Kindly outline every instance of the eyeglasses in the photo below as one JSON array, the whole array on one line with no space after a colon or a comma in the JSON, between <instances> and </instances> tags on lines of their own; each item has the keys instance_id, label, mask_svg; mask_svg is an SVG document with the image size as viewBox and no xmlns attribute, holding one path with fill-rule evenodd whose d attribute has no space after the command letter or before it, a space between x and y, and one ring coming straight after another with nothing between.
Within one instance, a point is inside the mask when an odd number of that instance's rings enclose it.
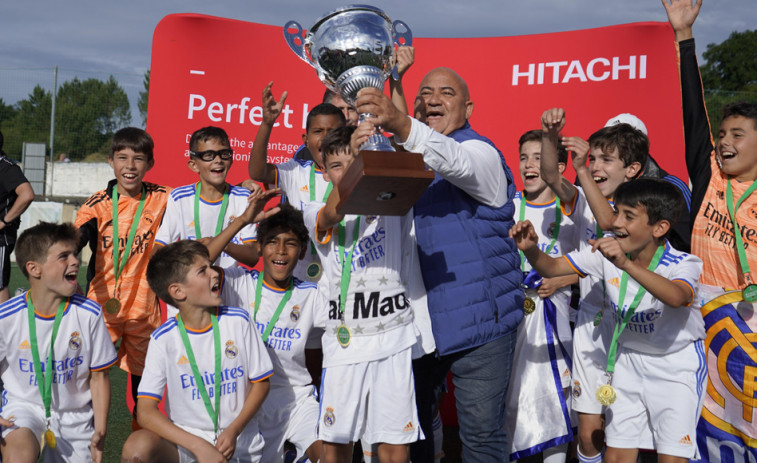
<instances>
[{"instance_id":1,"label":"eyeglasses","mask_svg":"<svg viewBox=\"0 0 757 463\"><path fill-rule=\"evenodd\" d=\"M229 160L233 158L233 153L234 153L232 149L224 149L215 151L213 150L208 150L200 152L189 151L191 156L199 158L204 161L209 162L214 160L216 156L220 156L221 160Z\"/></svg>"}]
</instances>

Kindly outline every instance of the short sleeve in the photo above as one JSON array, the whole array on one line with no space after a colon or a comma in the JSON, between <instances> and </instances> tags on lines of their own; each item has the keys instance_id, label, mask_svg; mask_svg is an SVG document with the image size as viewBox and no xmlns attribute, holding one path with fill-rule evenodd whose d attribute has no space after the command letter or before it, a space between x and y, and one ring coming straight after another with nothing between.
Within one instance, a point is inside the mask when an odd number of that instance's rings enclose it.
<instances>
[{"instance_id":1,"label":"short sleeve","mask_svg":"<svg viewBox=\"0 0 757 463\"><path fill-rule=\"evenodd\" d=\"M94 371L103 370L109 367L115 363L117 359L117 354L104 321L103 314L101 310L93 320L90 337L92 341L92 352L90 364L90 370Z\"/></svg>"},{"instance_id":2,"label":"short sleeve","mask_svg":"<svg viewBox=\"0 0 757 463\"><path fill-rule=\"evenodd\" d=\"M146 355L145 364L137 395L138 398L148 398L160 401L162 399L164 390L167 382L167 354L160 343L155 338L151 338Z\"/></svg>"},{"instance_id":3,"label":"short sleeve","mask_svg":"<svg viewBox=\"0 0 757 463\"><path fill-rule=\"evenodd\" d=\"M7 191L13 191L19 186L23 184L28 182L22 171L18 166L14 164L8 169L4 172L2 180L3 184Z\"/></svg>"},{"instance_id":4,"label":"short sleeve","mask_svg":"<svg viewBox=\"0 0 757 463\"><path fill-rule=\"evenodd\" d=\"M701 259L696 256L688 254L683 254L681 260L676 265L671 266L666 277L674 282L677 281L683 282L689 286L692 291L694 301L698 290L698 282L702 271L703 265Z\"/></svg>"},{"instance_id":5,"label":"short sleeve","mask_svg":"<svg viewBox=\"0 0 757 463\"><path fill-rule=\"evenodd\" d=\"M155 242L165 246L180 239L181 237L179 230L181 220L180 213L177 203L174 199L169 197L161 225L155 237Z\"/></svg>"},{"instance_id":6,"label":"short sleeve","mask_svg":"<svg viewBox=\"0 0 757 463\"><path fill-rule=\"evenodd\" d=\"M246 324L244 328L244 332L247 339L248 351L248 363L247 367L248 373L248 379L252 382L258 382L266 379L273 375L273 366L268 353L257 330L253 330L250 324Z\"/></svg>"},{"instance_id":7,"label":"short sleeve","mask_svg":"<svg viewBox=\"0 0 757 463\"><path fill-rule=\"evenodd\" d=\"M580 250L571 252L564 256L564 257L579 277L584 277L588 275L592 275L601 278L603 274L603 269L602 262L604 258L600 252L592 252L591 248L587 247Z\"/></svg>"},{"instance_id":8,"label":"short sleeve","mask_svg":"<svg viewBox=\"0 0 757 463\"><path fill-rule=\"evenodd\" d=\"M250 304L254 298L254 293L252 287L254 271L248 271L241 267L231 267L222 270L223 274L221 297L224 305L234 307L241 307L250 313Z\"/></svg>"},{"instance_id":9,"label":"short sleeve","mask_svg":"<svg viewBox=\"0 0 757 463\"><path fill-rule=\"evenodd\" d=\"M89 206L86 203L80 207L77 212L74 224L75 228L81 228L85 224L91 220L96 218L94 209Z\"/></svg>"},{"instance_id":10,"label":"short sleeve","mask_svg":"<svg viewBox=\"0 0 757 463\"><path fill-rule=\"evenodd\" d=\"M285 195L289 196L293 189L296 189L295 180L295 170L301 168L300 164L296 160L291 160L284 163L274 165L276 172L276 182L275 187L280 188Z\"/></svg>"}]
</instances>

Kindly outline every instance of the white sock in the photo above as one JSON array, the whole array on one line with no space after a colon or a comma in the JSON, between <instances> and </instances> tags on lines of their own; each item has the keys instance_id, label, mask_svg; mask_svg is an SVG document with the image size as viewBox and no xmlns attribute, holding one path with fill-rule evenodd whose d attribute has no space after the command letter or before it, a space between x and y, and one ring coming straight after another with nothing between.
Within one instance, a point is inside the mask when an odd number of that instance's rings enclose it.
<instances>
[{"instance_id":1,"label":"white sock","mask_svg":"<svg viewBox=\"0 0 757 463\"><path fill-rule=\"evenodd\" d=\"M582 463L601 463L603 458L604 452L604 448L601 452L594 456L588 457L582 454L579 446L577 450L578 459Z\"/></svg>"}]
</instances>

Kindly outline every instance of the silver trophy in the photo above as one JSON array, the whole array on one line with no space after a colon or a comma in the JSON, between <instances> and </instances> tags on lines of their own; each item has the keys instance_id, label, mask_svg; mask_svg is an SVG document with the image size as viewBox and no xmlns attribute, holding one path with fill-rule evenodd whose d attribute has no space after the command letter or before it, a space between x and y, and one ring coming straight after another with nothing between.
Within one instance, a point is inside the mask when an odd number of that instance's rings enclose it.
<instances>
[{"instance_id":1,"label":"silver trophy","mask_svg":"<svg viewBox=\"0 0 757 463\"><path fill-rule=\"evenodd\" d=\"M412 45L412 34L407 24L398 20L393 22L381 9L368 5L350 5L335 9L321 17L308 31L303 40L303 27L295 21L288 21L284 27L284 37L295 54L314 68L319 78L327 88L341 95L345 102L354 106L359 90L366 87L373 87L383 91L385 81L391 73L397 79L395 45ZM394 151L388 139L377 131L361 148L361 150L378 151ZM360 114L360 121L366 120L371 114Z\"/></svg>"}]
</instances>

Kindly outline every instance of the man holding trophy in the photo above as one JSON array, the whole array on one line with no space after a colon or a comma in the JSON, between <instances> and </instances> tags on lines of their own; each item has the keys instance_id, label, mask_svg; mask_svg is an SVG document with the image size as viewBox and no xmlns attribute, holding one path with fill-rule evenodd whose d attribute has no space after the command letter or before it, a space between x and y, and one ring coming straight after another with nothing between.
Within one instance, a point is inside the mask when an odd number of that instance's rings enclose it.
<instances>
[{"instance_id":1,"label":"man holding trophy","mask_svg":"<svg viewBox=\"0 0 757 463\"><path fill-rule=\"evenodd\" d=\"M465 81L450 68L437 68L428 73L420 85L415 101L414 118L400 112L381 91L367 87L359 92L356 106L359 112L374 115L367 121L394 133L395 142L412 152L420 152L426 164L437 176L414 207L416 229L422 274L428 295L428 306L439 357L427 356L415 361L416 390L419 416L427 440L417 444L411 455L412 462L433 461L433 443L431 439L431 411L435 399L434 390L450 370L453 375L464 461L499 462L508 454L507 438L504 431L505 399L518 324L523 316L523 296L517 249L506 236L513 223L515 185L511 173L498 149L489 140L473 131L468 122L474 108ZM450 241L439 240L444 236L452 237Z\"/></svg>"}]
</instances>

